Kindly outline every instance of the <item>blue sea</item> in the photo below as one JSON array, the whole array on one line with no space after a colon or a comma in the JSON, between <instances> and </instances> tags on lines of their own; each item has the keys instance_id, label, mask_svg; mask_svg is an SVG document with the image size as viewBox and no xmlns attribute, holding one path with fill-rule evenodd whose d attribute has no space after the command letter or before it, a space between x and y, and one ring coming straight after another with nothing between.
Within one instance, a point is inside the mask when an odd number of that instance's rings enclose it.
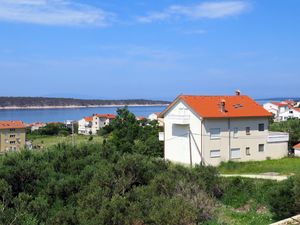
<instances>
[{"instance_id":1,"label":"blue sea","mask_svg":"<svg viewBox=\"0 0 300 225\"><path fill-rule=\"evenodd\" d=\"M116 114L116 112L119 107L101 107L97 108L86 108L64 109L28 109L6 110L0 110L0 120L20 120L26 123L39 122L63 122L67 120L78 120L84 117L89 116L96 113L100 114L104 114L109 113ZM165 108L165 106L131 106L127 108L137 116L141 116L148 117L151 113L158 112L162 112ZM287 99L299 100L300 98L271 98L269 99L255 99L257 103L261 104L261 105L267 102L272 101L281 101Z\"/></svg>"},{"instance_id":2,"label":"blue sea","mask_svg":"<svg viewBox=\"0 0 300 225\"><path fill-rule=\"evenodd\" d=\"M104 114L109 113L116 114L116 112L119 107L100 107L98 108L87 108L65 109L27 109L5 110L0 110L0 121L11 120L20 120L26 123L39 122L63 122L67 120L78 120L96 113L100 114ZM137 116L141 116L148 117L152 113L156 112L160 112L164 110L165 106L129 106L128 109Z\"/></svg>"}]
</instances>

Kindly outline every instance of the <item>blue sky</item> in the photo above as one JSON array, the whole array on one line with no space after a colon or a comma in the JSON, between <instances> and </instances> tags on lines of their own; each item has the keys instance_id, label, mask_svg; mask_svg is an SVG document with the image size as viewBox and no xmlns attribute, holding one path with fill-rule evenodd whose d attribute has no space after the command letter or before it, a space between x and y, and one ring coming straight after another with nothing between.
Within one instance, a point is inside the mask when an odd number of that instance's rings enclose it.
<instances>
[{"instance_id":1,"label":"blue sky","mask_svg":"<svg viewBox=\"0 0 300 225\"><path fill-rule=\"evenodd\" d=\"M84 0L0 0L0 60L1 96L46 96L113 99L128 98L173 99L179 94L202 94L206 95L231 94L238 88L244 93L256 98L288 96L299 96L300 76L300 10L300 0L187 0L183 1L167 0L152 1L146 0L112 0L108 1Z\"/></svg>"}]
</instances>

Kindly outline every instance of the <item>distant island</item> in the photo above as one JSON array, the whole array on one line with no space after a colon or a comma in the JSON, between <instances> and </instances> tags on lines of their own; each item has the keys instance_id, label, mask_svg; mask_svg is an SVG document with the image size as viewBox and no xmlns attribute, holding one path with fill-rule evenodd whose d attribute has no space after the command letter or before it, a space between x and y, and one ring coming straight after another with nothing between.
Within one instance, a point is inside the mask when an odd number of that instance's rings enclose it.
<instances>
[{"instance_id":1,"label":"distant island","mask_svg":"<svg viewBox=\"0 0 300 225\"><path fill-rule=\"evenodd\" d=\"M37 97L0 97L0 109L41 109L64 108L83 108L102 107L125 106L161 106L169 104L169 101L154 100L138 99L116 100L99 100L95 99L91 100L70 98L59 98Z\"/></svg>"}]
</instances>

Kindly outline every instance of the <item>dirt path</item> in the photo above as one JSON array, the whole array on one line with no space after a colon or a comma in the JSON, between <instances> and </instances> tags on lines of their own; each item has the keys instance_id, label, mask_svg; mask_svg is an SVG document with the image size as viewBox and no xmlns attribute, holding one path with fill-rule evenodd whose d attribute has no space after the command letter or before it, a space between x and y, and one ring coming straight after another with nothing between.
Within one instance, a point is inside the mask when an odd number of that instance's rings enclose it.
<instances>
[{"instance_id":1,"label":"dirt path","mask_svg":"<svg viewBox=\"0 0 300 225\"><path fill-rule=\"evenodd\" d=\"M277 173L265 173L263 174L220 174L220 176L225 177L242 177L256 179L261 179L272 180L281 181L285 180L289 178L289 176L285 175L280 175Z\"/></svg>"}]
</instances>

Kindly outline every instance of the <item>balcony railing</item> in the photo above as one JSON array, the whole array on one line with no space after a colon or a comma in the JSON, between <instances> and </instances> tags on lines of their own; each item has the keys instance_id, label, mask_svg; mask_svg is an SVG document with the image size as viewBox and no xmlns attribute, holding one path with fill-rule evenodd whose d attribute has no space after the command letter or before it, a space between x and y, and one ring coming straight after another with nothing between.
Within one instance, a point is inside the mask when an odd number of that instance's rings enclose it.
<instances>
[{"instance_id":1,"label":"balcony railing","mask_svg":"<svg viewBox=\"0 0 300 225\"><path fill-rule=\"evenodd\" d=\"M190 116L188 115L169 115L167 118L168 121L174 124L178 124L185 125L190 123Z\"/></svg>"},{"instance_id":2,"label":"balcony railing","mask_svg":"<svg viewBox=\"0 0 300 225\"><path fill-rule=\"evenodd\" d=\"M289 140L289 135L288 133L278 132L269 132L268 139L267 138L268 143L284 142L290 141Z\"/></svg>"}]
</instances>

